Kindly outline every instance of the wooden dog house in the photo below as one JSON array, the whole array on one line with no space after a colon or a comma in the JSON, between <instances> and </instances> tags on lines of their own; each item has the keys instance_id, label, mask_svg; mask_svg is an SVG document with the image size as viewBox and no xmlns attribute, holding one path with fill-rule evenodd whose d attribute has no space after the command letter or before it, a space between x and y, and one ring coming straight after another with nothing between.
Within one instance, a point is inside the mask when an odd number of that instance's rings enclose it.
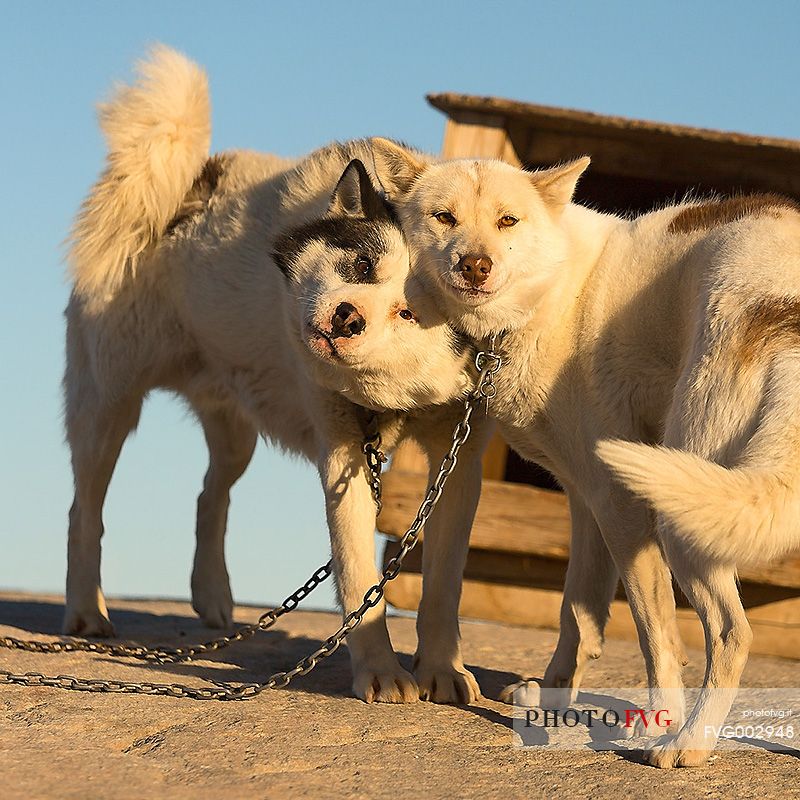
<instances>
[{"instance_id":1,"label":"wooden dog house","mask_svg":"<svg viewBox=\"0 0 800 800\"><path fill-rule=\"evenodd\" d=\"M492 157L523 167L547 166L585 154L591 155L593 164L578 186L577 201L604 211L623 213L643 212L681 197L691 191L703 194L772 191L800 199L800 142L669 125L469 95L441 94L427 97L431 105L448 115L442 157ZM524 462L497 436L484 456L482 497L472 534L460 610L462 616L557 629L569 548L570 523L565 499L550 475L540 468ZM800 659L800 558L790 558L778 564L740 571L741 593L754 633L753 652ZM427 486L427 463L421 454L409 445L398 451L385 477L384 506L378 529L396 540L410 523ZM421 592L421 555L419 546L407 559L408 567L386 589L387 600L396 607L416 610ZM637 639L636 630L622 592L614 603L606 635ZM689 646L703 647L703 632L695 613L678 593L679 622L684 640ZM396 541L388 541L383 555L386 561L397 551Z\"/></svg>"}]
</instances>

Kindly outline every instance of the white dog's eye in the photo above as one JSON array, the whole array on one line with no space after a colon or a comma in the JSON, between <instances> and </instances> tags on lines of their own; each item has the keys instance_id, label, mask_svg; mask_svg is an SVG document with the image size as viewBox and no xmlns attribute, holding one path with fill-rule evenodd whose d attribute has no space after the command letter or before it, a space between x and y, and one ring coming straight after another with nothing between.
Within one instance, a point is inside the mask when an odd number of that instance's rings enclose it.
<instances>
[{"instance_id":1,"label":"white dog's eye","mask_svg":"<svg viewBox=\"0 0 800 800\"><path fill-rule=\"evenodd\" d=\"M512 227L518 223L518 219L512 215L506 214L501 217L498 221L498 228L507 228Z\"/></svg>"},{"instance_id":2,"label":"white dog's eye","mask_svg":"<svg viewBox=\"0 0 800 800\"><path fill-rule=\"evenodd\" d=\"M455 217L452 213L445 211L441 211L433 215L436 220L442 224L449 227L453 227L458 223Z\"/></svg>"},{"instance_id":3,"label":"white dog's eye","mask_svg":"<svg viewBox=\"0 0 800 800\"><path fill-rule=\"evenodd\" d=\"M416 318L412 311L408 309L401 309L398 313L401 318L405 320L412 321L416 321Z\"/></svg>"},{"instance_id":4,"label":"white dog's eye","mask_svg":"<svg viewBox=\"0 0 800 800\"><path fill-rule=\"evenodd\" d=\"M369 275L373 268L373 265L370 259L364 256L359 256L355 263L355 270L361 275L365 277Z\"/></svg>"}]
</instances>

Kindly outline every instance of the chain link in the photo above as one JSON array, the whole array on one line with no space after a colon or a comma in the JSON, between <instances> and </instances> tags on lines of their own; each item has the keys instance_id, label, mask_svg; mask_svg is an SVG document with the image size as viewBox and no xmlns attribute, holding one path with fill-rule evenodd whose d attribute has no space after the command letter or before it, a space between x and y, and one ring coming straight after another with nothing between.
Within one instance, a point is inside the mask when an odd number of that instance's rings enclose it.
<instances>
[{"instance_id":1,"label":"chain link","mask_svg":"<svg viewBox=\"0 0 800 800\"><path fill-rule=\"evenodd\" d=\"M362 447L369 473L369 483L376 509L376 515L380 515L382 508L382 491L381 476L383 464L387 462L387 458L381 449L382 445L382 438L379 431L377 414L372 413L368 420Z\"/></svg>"},{"instance_id":2,"label":"chain link","mask_svg":"<svg viewBox=\"0 0 800 800\"><path fill-rule=\"evenodd\" d=\"M18 674L0 669L0 684L53 687L80 691L156 695L203 700L243 700L253 698L266 689L286 687L294 677L308 673L337 650L350 632L360 624L365 614L383 600L385 586L399 574L404 558L416 546L421 531L437 504L447 480L457 465L459 451L469 438L471 431L470 420L476 407L491 400L496 394L494 378L503 363L495 349L496 337L492 336L487 350L478 352L475 363L479 376L475 390L465 398L463 415L453 431L451 447L442 460L438 474L428 489L414 520L401 539L398 552L387 563L378 582L367 591L359 608L348 614L339 629L319 647L289 670L275 673L262 682L237 685L217 684L213 687L194 687L178 684L89 679L67 675L49 676L35 672ZM312 591L332 574L333 564L329 561L314 572L306 582L278 606L263 613L255 623L241 626L231 635L187 647L163 647L151 648L129 643L112 644L83 640L48 642L0 637L0 647L39 653L88 652L133 658L162 664L186 662L251 637L256 633L271 628L281 616L295 609ZM370 485L378 513L381 509L381 470L386 458L380 449L381 440L376 417L372 417L362 447L370 474Z\"/></svg>"}]
</instances>

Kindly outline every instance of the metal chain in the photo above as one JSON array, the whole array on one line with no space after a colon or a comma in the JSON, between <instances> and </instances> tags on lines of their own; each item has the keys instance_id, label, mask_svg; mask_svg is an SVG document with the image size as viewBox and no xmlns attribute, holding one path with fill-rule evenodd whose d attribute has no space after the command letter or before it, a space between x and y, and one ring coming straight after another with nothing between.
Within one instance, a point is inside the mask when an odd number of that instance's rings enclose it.
<instances>
[{"instance_id":1,"label":"metal chain","mask_svg":"<svg viewBox=\"0 0 800 800\"><path fill-rule=\"evenodd\" d=\"M381 449L382 445L382 438L379 430L377 414L373 413L369 417L361 451L364 453L369 474L369 483L376 509L376 515L380 515L382 508L382 493L381 474L383 464L387 462L387 458Z\"/></svg>"},{"instance_id":2,"label":"metal chain","mask_svg":"<svg viewBox=\"0 0 800 800\"><path fill-rule=\"evenodd\" d=\"M201 655L225 648L236 642L251 638L256 632L268 630L285 614L293 610L320 584L332 574L333 564L329 561L314 572L306 582L278 606L263 613L255 623L240 626L231 634L202 643L184 647L165 647L150 648L140 645L127 643L109 644L95 641L79 640L43 642L36 640L22 640L11 637L0 637L0 647L47 654L73 652L85 652L131 658L162 664L189 662ZM0 684L3 679L0 671Z\"/></svg>"},{"instance_id":3,"label":"metal chain","mask_svg":"<svg viewBox=\"0 0 800 800\"><path fill-rule=\"evenodd\" d=\"M200 700L243 700L253 698L266 689L285 687L295 676L307 674L321 661L333 654L351 631L359 625L367 612L382 600L386 584L398 575L405 557L416 545L421 531L440 499L445 483L456 467L458 454L471 432L470 420L476 407L491 400L497 394L493 378L503 363L495 348L496 337L492 336L487 350L478 352L475 363L480 375L475 390L465 398L463 416L454 429L450 448L442 460L438 474L428 489L414 520L400 540L400 549L384 568L380 580L367 591L359 608L347 615L339 629L319 647L289 670L275 673L261 683L248 683L237 686L217 684L213 687L192 687L181 684L86 679L68 675L48 676L34 672L18 674L0 670L0 683L30 686L46 686L79 691L162 695ZM44 642L0 637L0 647L47 653L83 651L135 658L158 663L172 663L189 661L200 655L226 647L273 626L281 616L291 611L332 573L333 565L331 560L313 573L307 582L276 608L265 611L256 623L242 626L232 634L202 644L179 648L148 648L139 645L98 643L88 641ZM380 512L380 472L386 457L380 451L380 436L376 429L376 437L366 436L363 448L371 477L370 481L376 505Z\"/></svg>"}]
</instances>

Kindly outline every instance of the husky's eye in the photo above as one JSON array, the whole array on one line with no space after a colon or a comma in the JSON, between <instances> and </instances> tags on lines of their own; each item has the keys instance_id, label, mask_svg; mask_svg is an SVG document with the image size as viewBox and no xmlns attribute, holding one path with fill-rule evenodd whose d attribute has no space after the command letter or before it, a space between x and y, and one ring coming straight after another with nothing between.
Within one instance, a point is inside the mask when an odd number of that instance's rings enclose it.
<instances>
[{"instance_id":1,"label":"husky's eye","mask_svg":"<svg viewBox=\"0 0 800 800\"><path fill-rule=\"evenodd\" d=\"M498 228L507 228L512 227L517 224L519 220L512 215L506 214L501 217L498 221Z\"/></svg>"},{"instance_id":2,"label":"husky's eye","mask_svg":"<svg viewBox=\"0 0 800 800\"><path fill-rule=\"evenodd\" d=\"M451 213L446 211L442 211L434 214L434 218L440 223L449 227L454 227L457 223L455 216Z\"/></svg>"},{"instance_id":3,"label":"husky's eye","mask_svg":"<svg viewBox=\"0 0 800 800\"><path fill-rule=\"evenodd\" d=\"M405 320L412 321L416 321L416 318L412 311L408 309L401 309L398 313L401 318Z\"/></svg>"},{"instance_id":4,"label":"husky's eye","mask_svg":"<svg viewBox=\"0 0 800 800\"><path fill-rule=\"evenodd\" d=\"M355 269L361 276L366 277L373 271L373 265L371 260L364 256L359 256L356 260L355 265Z\"/></svg>"}]
</instances>

